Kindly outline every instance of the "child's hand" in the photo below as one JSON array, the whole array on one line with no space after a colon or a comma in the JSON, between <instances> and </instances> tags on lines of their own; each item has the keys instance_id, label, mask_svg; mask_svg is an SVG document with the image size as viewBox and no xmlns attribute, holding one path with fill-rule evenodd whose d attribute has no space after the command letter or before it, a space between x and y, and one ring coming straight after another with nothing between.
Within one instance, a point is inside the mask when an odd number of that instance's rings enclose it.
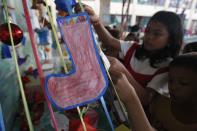
<instances>
[{"instance_id":1,"label":"child's hand","mask_svg":"<svg viewBox=\"0 0 197 131\"><path fill-rule=\"evenodd\" d=\"M83 7L85 11L89 14L90 18L91 21L93 25L100 23L99 22L99 18L95 13L94 11L90 6L83 4ZM75 12L81 12L81 9L79 4L78 3L75 7Z\"/></svg>"},{"instance_id":2,"label":"child's hand","mask_svg":"<svg viewBox=\"0 0 197 131\"><path fill-rule=\"evenodd\" d=\"M107 56L107 57L109 61L111 66L110 65L110 70L114 70L122 73L125 73L127 70L123 64L117 59L113 57Z\"/></svg>"},{"instance_id":3,"label":"child's hand","mask_svg":"<svg viewBox=\"0 0 197 131\"><path fill-rule=\"evenodd\" d=\"M135 93L135 92L134 88L132 86L129 82L124 74L118 71L114 70L110 68L109 72L110 72L112 79L115 85L115 87L119 96L120 96L120 98L124 104L129 104L130 100L131 102L130 98L132 97L129 97Z\"/></svg>"}]
</instances>

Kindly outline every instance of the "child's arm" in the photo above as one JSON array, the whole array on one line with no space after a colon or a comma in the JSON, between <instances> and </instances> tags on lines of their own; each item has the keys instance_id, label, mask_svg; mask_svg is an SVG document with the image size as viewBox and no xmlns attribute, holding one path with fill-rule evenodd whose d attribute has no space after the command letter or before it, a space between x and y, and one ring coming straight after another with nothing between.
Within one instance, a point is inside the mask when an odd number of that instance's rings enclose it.
<instances>
[{"instance_id":1,"label":"child's arm","mask_svg":"<svg viewBox=\"0 0 197 131\"><path fill-rule=\"evenodd\" d=\"M114 48L115 49L119 51L121 51L120 45L120 41L112 36L105 28L103 24L102 24L100 20L99 20L97 24L94 25L94 28L99 37L99 38L102 42L103 44L107 44Z\"/></svg>"},{"instance_id":2,"label":"child's arm","mask_svg":"<svg viewBox=\"0 0 197 131\"><path fill-rule=\"evenodd\" d=\"M111 71L110 69L110 72L112 76L112 78L115 83L116 88L119 95L123 103L124 103L127 110L131 126L132 130L133 131L154 131L153 127L150 124L145 114L139 99L133 87L129 82L124 74L117 71Z\"/></svg>"},{"instance_id":3,"label":"child's arm","mask_svg":"<svg viewBox=\"0 0 197 131\"><path fill-rule=\"evenodd\" d=\"M149 103L151 96L152 93L149 92L149 90L144 89L133 77L130 73L125 67L122 63L118 62L120 61L115 58L111 57L108 56L108 61L109 59L110 65L111 65L110 70L115 71L121 72L121 73L125 74L125 75L130 83L134 88L143 106L145 106Z\"/></svg>"},{"instance_id":4,"label":"child's arm","mask_svg":"<svg viewBox=\"0 0 197 131\"><path fill-rule=\"evenodd\" d=\"M128 70L125 70L124 74L125 74L127 78L130 83L134 88L140 100L142 105L145 106L147 106L149 104L153 97L154 93L152 90L148 89L146 89L139 84L133 77Z\"/></svg>"},{"instance_id":5,"label":"child's arm","mask_svg":"<svg viewBox=\"0 0 197 131\"><path fill-rule=\"evenodd\" d=\"M87 5L83 5L85 11L89 14L91 22L93 25L97 34L98 34L99 38L102 42L103 44L107 44L114 48L115 49L119 50L120 52L120 44L119 40L115 38L106 30L104 26L101 22L99 18L95 13L93 9L89 6ZM76 6L75 9L76 12L79 12L80 11L80 7L78 6Z\"/></svg>"}]
</instances>

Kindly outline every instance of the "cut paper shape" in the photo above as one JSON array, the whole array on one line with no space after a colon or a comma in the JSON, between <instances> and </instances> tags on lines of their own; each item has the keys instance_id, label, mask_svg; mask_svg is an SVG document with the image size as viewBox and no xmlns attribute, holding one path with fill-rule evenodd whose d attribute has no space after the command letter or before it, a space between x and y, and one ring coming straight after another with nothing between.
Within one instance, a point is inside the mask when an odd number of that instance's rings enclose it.
<instances>
[{"instance_id":1,"label":"cut paper shape","mask_svg":"<svg viewBox=\"0 0 197 131\"><path fill-rule=\"evenodd\" d=\"M1 55L2 59L11 58L12 56L10 51L9 46L3 44L1 47Z\"/></svg>"},{"instance_id":2,"label":"cut paper shape","mask_svg":"<svg viewBox=\"0 0 197 131\"><path fill-rule=\"evenodd\" d=\"M49 45L48 38L49 33L49 29L46 27L44 27L40 29L36 29L36 33L38 34L39 40L39 44L44 46L45 45Z\"/></svg>"},{"instance_id":3,"label":"cut paper shape","mask_svg":"<svg viewBox=\"0 0 197 131\"><path fill-rule=\"evenodd\" d=\"M105 92L108 85L108 81L106 72L100 58L95 42L90 24L88 15L85 13L80 13L82 14L77 14L65 17L61 17L57 19L57 20L61 33L66 44L66 47L73 63L74 69L68 74L52 74L47 76L45 81L46 83L46 93L48 97L52 104L59 108L67 109L76 108L77 106L81 106L95 101L101 98ZM78 18L82 19L82 21L78 19Z\"/></svg>"}]
</instances>

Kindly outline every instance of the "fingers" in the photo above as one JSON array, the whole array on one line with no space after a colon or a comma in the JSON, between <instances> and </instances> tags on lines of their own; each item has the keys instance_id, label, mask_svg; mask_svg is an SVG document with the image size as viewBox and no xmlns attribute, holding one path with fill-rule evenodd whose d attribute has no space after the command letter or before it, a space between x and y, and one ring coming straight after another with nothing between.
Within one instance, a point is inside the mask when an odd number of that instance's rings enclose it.
<instances>
[{"instance_id":1,"label":"fingers","mask_svg":"<svg viewBox=\"0 0 197 131\"><path fill-rule=\"evenodd\" d=\"M113 61L114 57L108 56L107 57L109 61Z\"/></svg>"},{"instance_id":2,"label":"fingers","mask_svg":"<svg viewBox=\"0 0 197 131\"><path fill-rule=\"evenodd\" d=\"M118 71L113 68L110 67L109 70L109 72L111 75L120 77L122 74L122 73Z\"/></svg>"},{"instance_id":3,"label":"fingers","mask_svg":"<svg viewBox=\"0 0 197 131\"><path fill-rule=\"evenodd\" d=\"M87 12L90 17L91 23L94 25L98 25L100 20L99 19L99 18L95 13L93 9L89 6L84 4L82 4L83 7L85 12ZM78 3L75 7L75 9L74 9L76 13L82 12L81 11L81 9L79 4Z\"/></svg>"},{"instance_id":4,"label":"fingers","mask_svg":"<svg viewBox=\"0 0 197 131\"><path fill-rule=\"evenodd\" d=\"M117 84L118 80L122 79L124 76L124 74L118 71L113 68L111 68L110 67L109 72L114 83L115 84Z\"/></svg>"},{"instance_id":5,"label":"fingers","mask_svg":"<svg viewBox=\"0 0 197 131\"><path fill-rule=\"evenodd\" d=\"M90 15L95 15L95 13L93 9L89 6L82 3L82 5L85 11ZM81 8L79 4L78 2L74 9L76 13L77 13L81 12Z\"/></svg>"},{"instance_id":6,"label":"fingers","mask_svg":"<svg viewBox=\"0 0 197 131\"><path fill-rule=\"evenodd\" d=\"M81 9L79 3L77 3L77 4L74 8L75 12L77 13L81 12Z\"/></svg>"},{"instance_id":7,"label":"fingers","mask_svg":"<svg viewBox=\"0 0 197 131\"><path fill-rule=\"evenodd\" d=\"M115 62L116 64L118 60L116 58L109 56L107 56L108 59L111 65L115 64Z\"/></svg>"},{"instance_id":8,"label":"fingers","mask_svg":"<svg viewBox=\"0 0 197 131\"><path fill-rule=\"evenodd\" d=\"M114 65L118 65L122 66L122 64L117 58L109 56L107 56L108 60L109 60L110 64Z\"/></svg>"},{"instance_id":9,"label":"fingers","mask_svg":"<svg viewBox=\"0 0 197 131\"><path fill-rule=\"evenodd\" d=\"M117 59L116 58L107 56L108 59L110 63L111 67L111 69L115 68L113 69L120 71L118 72L123 72L124 73L126 69L122 63Z\"/></svg>"}]
</instances>

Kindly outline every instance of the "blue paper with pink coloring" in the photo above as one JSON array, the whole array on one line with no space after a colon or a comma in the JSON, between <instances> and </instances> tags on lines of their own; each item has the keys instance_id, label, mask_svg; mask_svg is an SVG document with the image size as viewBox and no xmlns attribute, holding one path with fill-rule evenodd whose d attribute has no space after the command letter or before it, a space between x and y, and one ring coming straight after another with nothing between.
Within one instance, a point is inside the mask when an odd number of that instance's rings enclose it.
<instances>
[{"instance_id":1,"label":"blue paper with pink coloring","mask_svg":"<svg viewBox=\"0 0 197 131\"><path fill-rule=\"evenodd\" d=\"M51 74L46 77L46 92L51 103L57 107L63 109L68 109L75 108L78 106L82 106L95 101L101 98L105 92L108 85L108 78L96 46L96 42L94 38L92 28L90 24L89 16L85 13L80 13L82 14L77 14L65 17L61 17L57 18L57 20L60 31L65 43L65 48L66 48L73 63L73 69L67 74Z\"/></svg>"}]
</instances>

